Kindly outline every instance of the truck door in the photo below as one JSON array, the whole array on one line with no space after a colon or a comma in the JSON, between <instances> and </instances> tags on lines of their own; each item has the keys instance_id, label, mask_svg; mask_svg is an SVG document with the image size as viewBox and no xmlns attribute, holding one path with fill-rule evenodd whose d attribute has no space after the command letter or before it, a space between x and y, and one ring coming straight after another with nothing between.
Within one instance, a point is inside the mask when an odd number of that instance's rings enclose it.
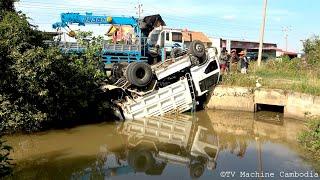
<instances>
[{"instance_id":1,"label":"truck door","mask_svg":"<svg viewBox=\"0 0 320 180\"><path fill-rule=\"evenodd\" d=\"M160 47L163 48L165 43L165 31L163 31L162 33L161 31L160 38Z\"/></svg>"},{"instance_id":2,"label":"truck door","mask_svg":"<svg viewBox=\"0 0 320 180\"><path fill-rule=\"evenodd\" d=\"M165 35L166 33L165 43L165 47L169 47L167 46L171 47L170 38L170 34L167 30L166 32Z\"/></svg>"}]
</instances>

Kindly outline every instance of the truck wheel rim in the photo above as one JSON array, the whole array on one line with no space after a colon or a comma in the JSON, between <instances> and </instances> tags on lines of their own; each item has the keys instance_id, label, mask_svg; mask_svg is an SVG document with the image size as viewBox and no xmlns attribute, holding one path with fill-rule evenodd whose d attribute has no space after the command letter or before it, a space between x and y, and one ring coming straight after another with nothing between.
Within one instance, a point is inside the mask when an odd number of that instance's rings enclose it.
<instances>
[{"instance_id":1,"label":"truck wheel rim","mask_svg":"<svg viewBox=\"0 0 320 180\"><path fill-rule=\"evenodd\" d=\"M199 44L196 45L196 49L198 52L202 52L203 51L203 47Z\"/></svg>"}]
</instances>

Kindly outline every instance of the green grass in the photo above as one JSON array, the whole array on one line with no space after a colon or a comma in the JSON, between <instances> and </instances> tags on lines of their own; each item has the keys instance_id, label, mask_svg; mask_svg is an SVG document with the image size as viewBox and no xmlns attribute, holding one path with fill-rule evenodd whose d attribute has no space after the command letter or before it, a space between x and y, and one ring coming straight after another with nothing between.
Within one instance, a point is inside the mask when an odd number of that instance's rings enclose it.
<instances>
[{"instance_id":1,"label":"green grass","mask_svg":"<svg viewBox=\"0 0 320 180\"><path fill-rule=\"evenodd\" d=\"M295 59L291 60L287 60L281 61L271 60L262 64L259 68L254 62L250 64L249 70L249 74L231 73L227 74L222 77L222 84L232 86L256 87L256 81L260 78L259 82L262 86L262 88L279 89L285 90L289 92L299 92L314 95L320 96L320 63L313 65L314 66L307 65L300 60L302 59ZM299 141L312 155L316 160L320 160L320 117L316 117L307 121L307 127L305 131L300 134Z\"/></svg>"},{"instance_id":2,"label":"green grass","mask_svg":"<svg viewBox=\"0 0 320 180\"><path fill-rule=\"evenodd\" d=\"M256 80L260 79L259 82L263 88L280 89L297 92L305 93L315 95L320 95L320 66L310 66L304 65L301 59L297 59L281 61L270 60L259 67L257 67L255 62L252 62L249 67L249 71L248 74L233 73L229 74L223 76L222 80L222 84L225 85L237 86L256 87Z\"/></svg>"},{"instance_id":3,"label":"green grass","mask_svg":"<svg viewBox=\"0 0 320 180\"><path fill-rule=\"evenodd\" d=\"M314 154L317 160L320 160L320 118L318 117L319 118L315 118L308 120L309 121L305 124L307 125L307 130L301 133L299 137L299 142L308 150Z\"/></svg>"}]
</instances>

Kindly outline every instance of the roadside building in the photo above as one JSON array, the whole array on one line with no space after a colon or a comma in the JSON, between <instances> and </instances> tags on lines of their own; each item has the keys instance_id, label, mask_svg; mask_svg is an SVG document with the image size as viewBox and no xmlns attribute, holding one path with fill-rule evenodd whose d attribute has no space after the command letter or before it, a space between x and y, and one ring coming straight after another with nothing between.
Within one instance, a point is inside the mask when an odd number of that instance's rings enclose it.
<instances>
[{"instance_id":1,"label":"roadside building","mask_svg":"<svg viewBox=\"0 0 320 180\"><path fill-rule=\"evenodd\" d=\"M212 45L212 41L202 32L197 32L193 31L183 30L182 33L184 43L186 47L189 47L190 43L195 40L199 40L204 43L205 47L211 47Z\"/></svg>"},{"instance_id":2,"label":"roadside building","mask_svg":"<svg viewBox=\"0 0 320 180\"><path fill-rule=\"evenodd\" d=\"M216 38L212 37L210 39L212 43L212 46L217 48L218 52L221 52L222 49L226 49L229 53L233 49L235 49L238 53L242 51L242 50L246 50L248 54L247 54L250 58L254 60L258 58L259 44L259 42L250 41L244 40L236 40L228 39ZM272 57L276 57L276 53L278 49L277 44L273 43L264 43L263 46L263 59L272 58Z\"/></svg>"},{"instance_id":3,"label":"roadside building","mask_svg":"<svg viewBox=\"0 0 320 180\"><path fill-rule=\"evenodd\" d=\"M291 59L295 58L299 56L301 57L301 55L297 54L299 53L293 52L285 51L281 49L277 49L276 54L277 57L286 56L287 56Z\"/></svg>"}]
</instances>

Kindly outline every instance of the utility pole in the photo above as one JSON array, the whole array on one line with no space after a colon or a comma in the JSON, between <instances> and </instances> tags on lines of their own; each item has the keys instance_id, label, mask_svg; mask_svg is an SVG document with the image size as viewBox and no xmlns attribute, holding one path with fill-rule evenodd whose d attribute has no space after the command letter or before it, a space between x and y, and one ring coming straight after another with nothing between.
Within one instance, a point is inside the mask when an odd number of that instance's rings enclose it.
<instances>
[{"instance_id":1,"label":"utility pole","mask_svg":"<svg viewBox=\"0 0 320 180\"><path fill-rule=\"evenodd\" d=\"M138 5L135 7L137 10L136 15L137 13L139 20L141 17L142 12L143 14L143 9L142 8L143 4L140 3L140 1L138 1Z\"/></svg>"},{"instance_id":2,"label":"utility pole","mask_svg":"<svg viewBox=\"0 0 320 180\"><path fill-rule=\"evenodd\" d=\"M140 0L138 0L138 5L135 7L137 10L136 14L138 15L138 18L140 21L141 15L143 12L142 6L143 6L140 2ZM142 43L145 44L145 42L143 42L142 41L142 33L140 29L138 33L139 39L138 37L139 41L139 51L141 51L141 45ZM143 40L145 41L145 39Z\"/></svg>"},{"instance_id":3,"label":"utility pole","mask_svg":"<svg viewBox=\"0 0 320 180\"><path fill-rule=\"evenodd\" d=\"M259 48L258 61L258 66L262 65L261 64L262 54L263 46L264 36L265 28L266 16L267 4L267 0L264 0L263 10L262 15L263 13L263 18L261 27L260 32Z\"/></svg>"},{"instance_id":4,"label":"utility pole","mask_svg":"<svg viewBox=\"0 0 320 180\"><path fill-rule=\"evenodd\" d=\"M291 31L291 28L287 26L285 27L283 27L282 32L283 30L285 41L285 47L287 53L288 51L288 32Z\"/></svg>"}]
</instances>

